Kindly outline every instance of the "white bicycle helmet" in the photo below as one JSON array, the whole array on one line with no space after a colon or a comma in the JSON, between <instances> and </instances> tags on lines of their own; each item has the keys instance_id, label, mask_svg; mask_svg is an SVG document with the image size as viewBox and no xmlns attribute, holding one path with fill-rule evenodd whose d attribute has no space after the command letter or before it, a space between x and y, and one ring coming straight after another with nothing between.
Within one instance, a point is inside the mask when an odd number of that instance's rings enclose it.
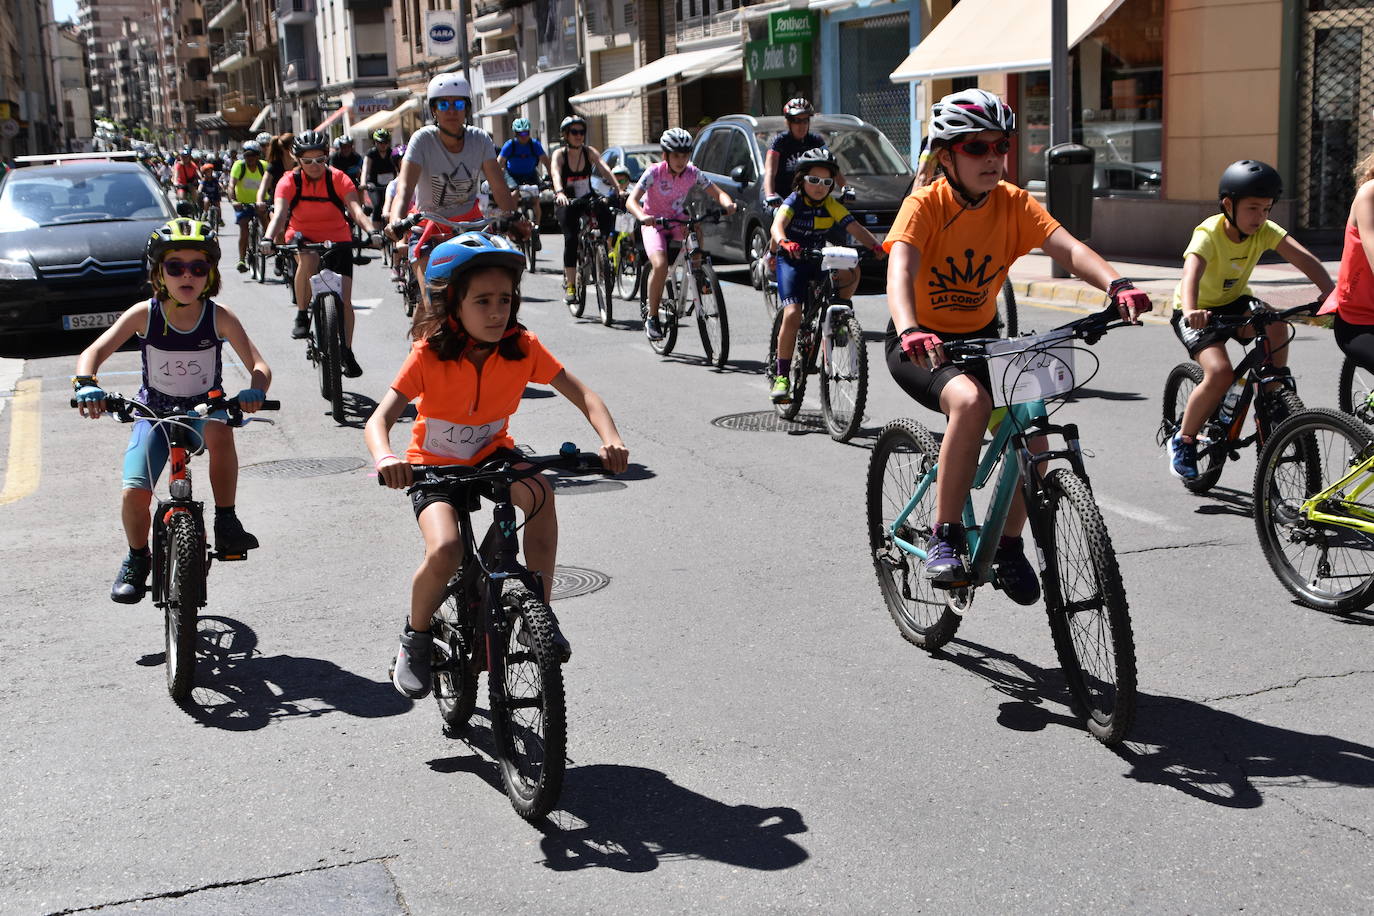
<instances>
[{"instance_id":1,"label":"white bicycle helmet","mask_svg":"<svg viewBox=\"0 0 1374 916\"><path fill-rule=\"evenodd\" d=\"M690 152L694 143L689 132L682 128L674 127L664 131L660 138L660 146L666 152Z\"/></svg>"},{"instance_id":2,"label":"white bicycle helmet","mask_svg":"<svg viewBox=\"0 0 1374 916\"><path fill-rule=\"evenodd\" d=\"M262 150L261 144L254 140L250 140L243 143L242 152L245 154L250 153L256 153L261 154Z\"/></svg>"},{"instance_id":3,"label":"white bicycle helmet","mask_svg":"<svg viewBox=\"0 0 1374 916\"><path fill-rule=\"evenodd\" d=\"M270 142L273 136L269 133L264 131L257 134L255 141L265 148Z\"/></svg>"},{"instance_id":4,"label":"white bicycle helmet","mask_svg":"<svg viewBox=\"0 0 1374 916\"><path fill-rule=\"evenodd\" d=\"M472 92L471 87L467 79L456 73L441 73L432 78L429 82L426 90L426 105L439 98L472 98Z\"/></svg>"},{"instance_id":5,"label":"white bicycle helmet","mask_svg":"<svg viewBox=\"0 0 1374 916\"><path fill-rule=\"evenodd\" d=\"M961 135L991 130L1009 133L1015 131L1015 116L1011 108L995 94L979 89L968 89L945 96L933 105L930 123L929 138L948 140Z\"/></svg>"}]
</instances>

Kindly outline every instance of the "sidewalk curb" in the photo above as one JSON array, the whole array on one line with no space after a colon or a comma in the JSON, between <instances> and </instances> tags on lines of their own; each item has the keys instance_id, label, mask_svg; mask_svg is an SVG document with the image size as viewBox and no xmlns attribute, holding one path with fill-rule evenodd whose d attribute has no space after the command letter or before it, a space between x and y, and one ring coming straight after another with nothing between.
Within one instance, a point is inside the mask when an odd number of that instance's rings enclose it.
<instances>
[{"instance_id":1,"label":"sidewalk curb","mask_svg":"<svg viewBox=\"0 0 1374 916\"><path fill-rule=\"evenodd\" d=\"M1059 306L1077 306L1088 311L1096 311L1105 304L1105 293L1078 280L1053 281L1035 280L1012 280L1010 282L1018 301L1025 300L1027 304L1044 303ZM1314 327L1330 329L1333 324L1331 316L1297 316L1289 319L1290 322ZM1167 300L1156 300L1155 318L1167 323L1170 313Z\"/></svg>"}]
</instances>

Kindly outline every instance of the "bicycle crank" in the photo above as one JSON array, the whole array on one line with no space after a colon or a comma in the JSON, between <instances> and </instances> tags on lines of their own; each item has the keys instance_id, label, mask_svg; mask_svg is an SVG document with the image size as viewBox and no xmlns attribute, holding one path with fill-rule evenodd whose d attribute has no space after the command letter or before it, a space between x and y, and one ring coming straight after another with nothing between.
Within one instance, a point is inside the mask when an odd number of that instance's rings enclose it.
<instances>
[{"instance_id":1,"label":"bicycle crank","mask_svg":"<svg viewBox=\"0 0 1374 916\"><path fill-rule=\"evenodd\" d=\"M973 602L974 591L970 586L949 589L946 593L946 607L952 612L962 617L970 610Z\"/></svg>"}]
</instances>

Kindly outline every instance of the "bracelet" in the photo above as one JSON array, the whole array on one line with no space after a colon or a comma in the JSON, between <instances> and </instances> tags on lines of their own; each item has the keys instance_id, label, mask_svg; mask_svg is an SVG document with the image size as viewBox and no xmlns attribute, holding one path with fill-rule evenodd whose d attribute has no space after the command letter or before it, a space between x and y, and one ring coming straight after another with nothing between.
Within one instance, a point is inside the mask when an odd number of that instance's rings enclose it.
<instances>
[{"instance_id":1,"label":"bracelet","mask_svg":"<svg viewBox=\"0 0 1374 916\"><path fill-rule=\"evenodd\" d=\"M917 326L912 326L898 333L898 337L900 338L910 333L918 333L922 330Z\"/></svg>"},{"instance_id":2,"label":"bracelet","mask_svg":"<svg viewBox=\"0 0 1374 916\"><path fill-rule=\"evenodd\" d=\"M395 459L398 457L396 455L388 453L387 455L382 456L374 461L374 467L376 470L380 470L380 461L390 458L391 459Z\"/></svg>"},{"instance_id":3,"label":"bracelet","mask_svg":"<svg viewBox=\"0 0 1374 916\"><path fill-rule=\"evenodd\" d=\"M96 376L83 376L79 375L72 377L72 383L74 391L86 386L91 386L98 387L98 380Z\"/></svg>"}]
</instances>

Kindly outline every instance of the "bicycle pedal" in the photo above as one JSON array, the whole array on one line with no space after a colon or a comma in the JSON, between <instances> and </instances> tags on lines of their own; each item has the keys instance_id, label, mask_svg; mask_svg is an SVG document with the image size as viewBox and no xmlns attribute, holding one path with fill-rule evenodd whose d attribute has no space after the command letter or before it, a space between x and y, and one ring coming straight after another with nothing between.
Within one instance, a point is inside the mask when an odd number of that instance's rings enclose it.
<instances>
[{"instance_id":1,"label":"bicycle pedal","mask_svg":"<svg viewBox=\"0 0 1374 916\"><path fill-rule=\"evenodd\" d=\"M244 551L235 553L223 553L217 551L212 555L214 559L222 561L242 561L248 559L248 551Z\"/></svg>"}]
</instances>

